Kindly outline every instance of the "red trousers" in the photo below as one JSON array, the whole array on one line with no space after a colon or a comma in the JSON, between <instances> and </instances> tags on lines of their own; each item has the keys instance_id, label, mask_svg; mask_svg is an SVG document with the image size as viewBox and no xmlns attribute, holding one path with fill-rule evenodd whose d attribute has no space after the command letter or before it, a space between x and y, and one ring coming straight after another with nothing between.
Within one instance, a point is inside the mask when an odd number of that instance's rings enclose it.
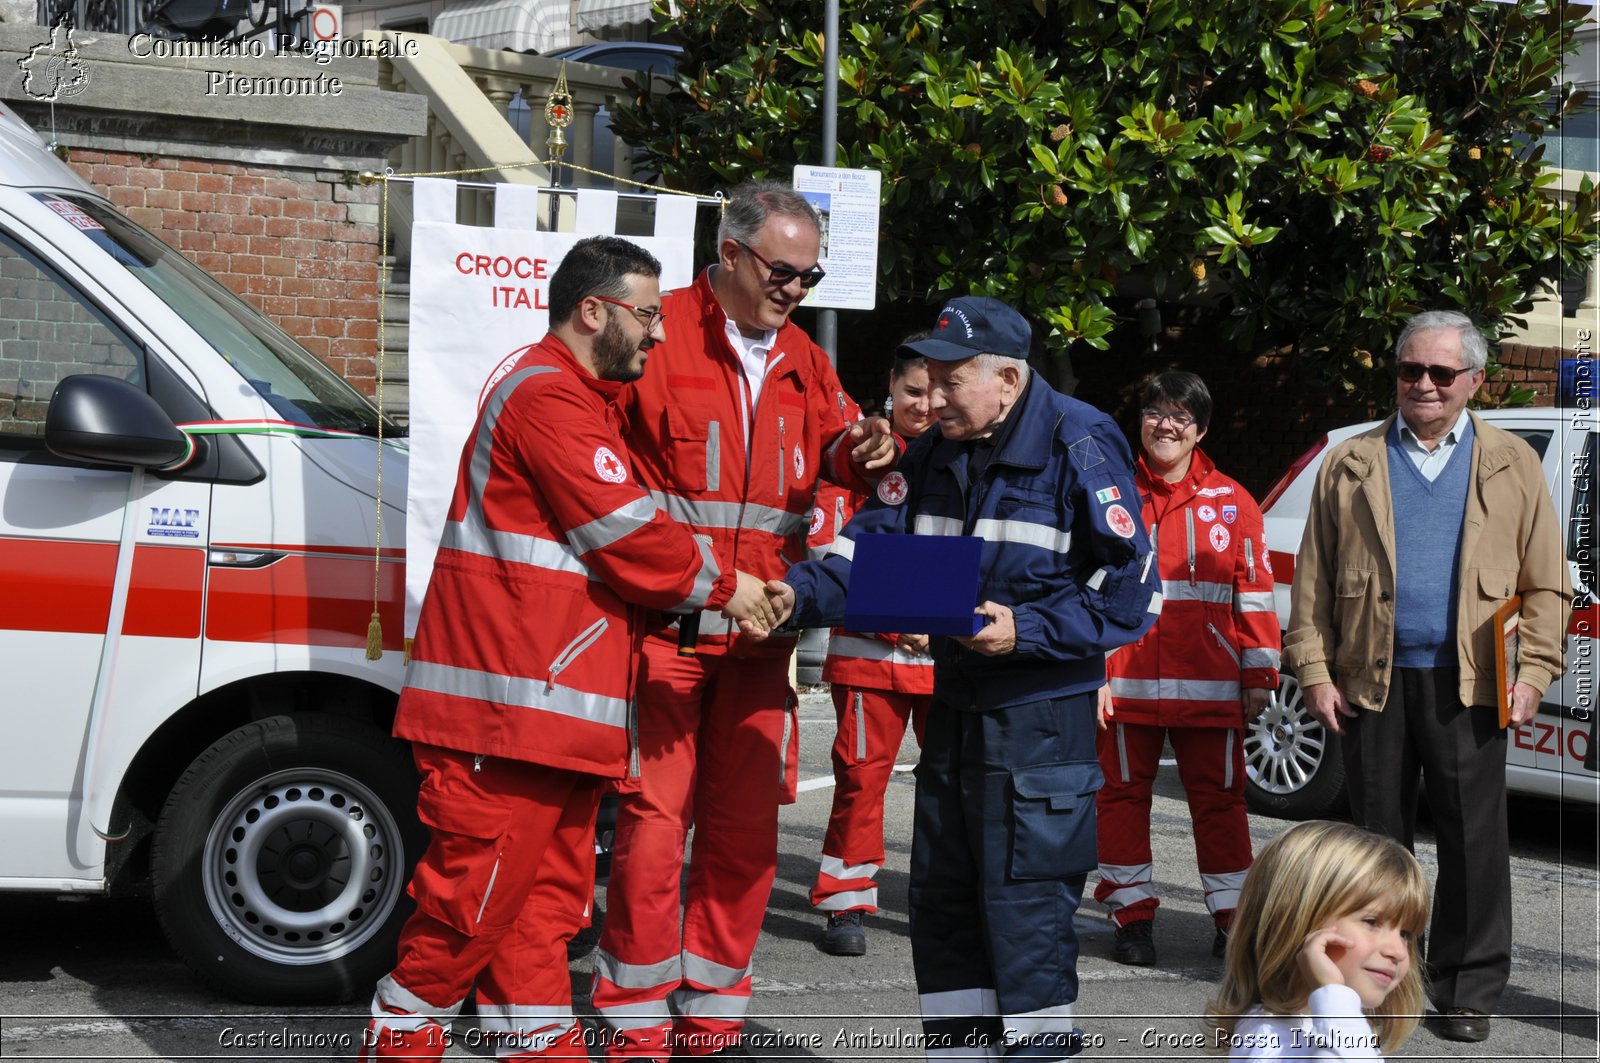
<instances>
[{"instance_id":1,"label":"red trousers","mask_svg":"<svg viewBox=\"0 0 1600 1063\"><path fill-rule=\"evenodd\" d=\"M1094 898L1107 906L1118 926L1154 917L1159 902L1153 887L1150 830L1151 796L1165 737L1171 740L1191 814L1198 867L1208 909L1219 926L1229 926L1252 855L1244 793L1244 763L1240 730L1213 727L1167 728L1114 722L1098 736L1098 756L1106 781L1098 796L1099 881Z\"/></svg>"},{"instance_id":2,"label":"red trousers","mask_svg":"<svg viewBox=\"0 0 1600 1063\"><path fill-rule=\"evenodd\" d=\"M832 758L835 788L828 827L823 841L820 868L811 897L812 906L826 912L878 910L876 876L884 861L884 796L909 721L920 744L932 696L837 685L832 689L838 723Z\"/></svg>"},{"instance_id":3,"label":"red trousers","mask_svg":"<svg viewBox=\"0 0 1600 1063\"><path fill-rule=\"evenodd\" d=\"M641 772L639 792L621 794L607 895L607 914L596 956L592 1002L611 1028L606 1058L703 1056L739 1041L751 994L751 961L776 873L778 804L793 798L799 759L795 703L784 658L678 657L674 643L650 637L644 647L638 707ZM694 826L693 854L680 923L680 886L687 833Z\"/></svg>"},{"instance_id":4,"label":"red trousers","mask_svg":"<svg viewBox=\"0 0 1600 1063\"><path fill-rule=\"evenodd\" d=\"M597 776L418 744L413 755L423 776L418 808L433 837L408 886L418 908L402 929L396 968L378 984L361 1058L440 1059L451 1041L450 1024L476 983L477 1011L485 1040L494 1043L498 1060L587 1060L583 1032L572 1011L566 942L589 921L594 879L593 830L603 779Z\"/></svg>"}]
</instances>

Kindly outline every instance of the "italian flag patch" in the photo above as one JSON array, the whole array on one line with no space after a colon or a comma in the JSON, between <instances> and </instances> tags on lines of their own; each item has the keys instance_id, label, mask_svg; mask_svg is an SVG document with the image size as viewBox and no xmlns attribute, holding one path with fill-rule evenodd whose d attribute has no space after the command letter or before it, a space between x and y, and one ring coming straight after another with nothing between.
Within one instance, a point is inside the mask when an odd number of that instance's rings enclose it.
<instances>
[{"instance_id":1,"label":"italian flag patch","mask_svg":"<svg viewBox=\"0 0 1600 1063\"><path fill-rule=\"evenodd\" d=\"M1113 486L1101 490L1096 493L1096 500L1102 504L1108 504L1120 499L1120 493L1117 487Z\"/></svg>"}]
</instances>

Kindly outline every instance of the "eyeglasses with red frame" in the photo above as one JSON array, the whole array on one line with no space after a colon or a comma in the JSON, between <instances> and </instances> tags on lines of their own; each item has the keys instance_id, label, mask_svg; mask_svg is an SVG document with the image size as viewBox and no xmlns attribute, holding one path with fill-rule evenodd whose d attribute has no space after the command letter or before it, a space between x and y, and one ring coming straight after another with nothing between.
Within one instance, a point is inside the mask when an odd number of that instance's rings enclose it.
<instances>
[{"instance_id":1,"label":"eyeglasses with red frame","mask_svg":"<svg viewBox=\"0 0 1600 1063\"><path fill-rule=\"evenodd\" d=\"M630 311L637 315L648 330L652 330L659 324L664 323L665 315L661 307L649 308L628 304L616 299L599 295L592 296L601 301Z\"/></svg>"}]
</instances>

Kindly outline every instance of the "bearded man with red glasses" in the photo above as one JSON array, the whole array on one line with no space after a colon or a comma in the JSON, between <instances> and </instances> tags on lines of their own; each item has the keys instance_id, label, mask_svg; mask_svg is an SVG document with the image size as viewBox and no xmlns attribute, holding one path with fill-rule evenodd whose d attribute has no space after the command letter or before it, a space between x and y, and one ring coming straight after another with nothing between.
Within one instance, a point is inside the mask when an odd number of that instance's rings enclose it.
<instances>
[{"instance_id":1,"label":"bearded man with red glasses","mask_svg":"<svg viewBox=\"0 0 1600 1063\"><path fill-rule=\"evenodd\" d=\"M1398 412L1378 427L1332 448L1317 475L1292 587L1291 618L1283 649L1283 664L1300 680L1309 711L1331 733L1341 735L1353 819L1412 848L1419 771L1436 828L1439 868L1426 959L1439 1036L1456 1041L1483 1041L1509 975L1512 932L1505 765L1507 730L1499 724L1494 614L1514 596L1521 595L1520 645L1508 719L1513 726L1532 721L1544 691L1564 670L1563 645L1570 591L1559 525L1537 455L1527 443L1465 411L1484 379L1487 341L1467 316L1453 311L1429 311L1410 318L1396 343Z\"/></svg>"},{"instance_id":2,"label":"bearded man with red glasses","mask_svg":"<svg viewBox=\"0 0 1600 1063\"><path fill-rule=\"evenodd\" d=\"M676 630L660 627L645 639L638 702L640 760L622 788L603 934L596 955L592 1002L610 1027L606 1059L652 1060L711 1055L746 1057L740 1037L751 992L751 961L776 871L778 805L794 799L798 766L797 702L787 677L794 635L754 643L714 612L704 612ZM775 579L804 556L818 476L857 492L868 492L898 458L899 448L884 418L861 419L824 352L789 318L821 276L819 219L808 202L786 184L763 182L734 190L718 232L718 260L687 287L664 296L665 340L652 353L652 372L625 392L626 439L637 473L660 508L711 541L717 561ZM679 899L686 835L694 826L693 858L681 915Z\"/></svg>"}]
</instances>

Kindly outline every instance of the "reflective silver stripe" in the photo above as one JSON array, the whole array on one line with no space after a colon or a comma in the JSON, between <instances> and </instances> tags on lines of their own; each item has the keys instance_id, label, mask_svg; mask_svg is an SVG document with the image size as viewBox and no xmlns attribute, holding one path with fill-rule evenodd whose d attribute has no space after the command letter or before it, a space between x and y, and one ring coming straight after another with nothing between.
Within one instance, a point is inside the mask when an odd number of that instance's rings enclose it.
<instances>
[{"instance_id":1,"label":"reflective silver stripe","mask_svg":"<svg viewBox=\"0 0 1600 1063\"><path fill-rule=\"evenodd\" d=\"M1123 697L1139 700L1158 700L1237 701L1241 694L1241 685L1236 681L1213 681L1189 679L1140 679L1118 678L1112 680L1110 684L1114 700Z\"/></svg>"},{"instance_id":2,"label":"reflective silver stripe","mask_svg":"<svg viewBox=\"0 0 1600 1063\"><path fill-rule=\"evenodd\" d=\"M1280 669L1281 655L1280 651L1267 648L1248 648L1242 651L1241 666L1246 669L1263 668Z\"/></svg>"},{"instance_id":3,"label":"reflective silver stripe","mask_svg":"<svg viewBox=\"0 0 1600 1063\"><path fill-rule=\"evenodd\" d=\"M966 989L918 994L920 1015L925 1019L945 1017L994 1016L998 1014L996 991L991 987L977 987Z\"/></svg>"},{"instance_id":4,"label":"reflective silver stripe","mask_svg":"<svg viewBox=\"0 0 1600 1063\"><path fill-rule=\"evenodd\" d=\"M1089 589L1099 591L1108 577L1108 570L1103 567L1096 570L1085 583Z\"/></svg>"},{"instance_id":5,"label":"reflective silver stripe","mask_svg":"<svg viewBox=\"0 0 1600 1063\"><path fill-rule=\"evenodd\" d=\"M735 1021L743 1019L749 1009L750 995L718 993L681 987L670 994L671 1001L679 1015Z\"/></svg>"},{"instance_id":6,"label":"reflective silver stripe","mask_svg":"<svg viewBox=\"0 0 1600 1063\"><path fill-rule=\"evenodd\" d=\"M1164 595L1158 592L1153 594L1147 607L1147 612L1153 614L1158 614L1161 612L1164 600Z\"/></svg>"},{"instance_id":7,"label":"reflective silver stripe","mask_svg":"<svg viewBox=\"0 0 1600 1063\"><path fill-rule=\"evenodd\" d=\"M1125 738L1124 725L1118 722L1115 726L1116 743L1119 765L1120 781L1127 783L1131 781Z\"/></svg>"},{"instance_id":8,"label":"reflective silver stripe","mask_svg":"<svg viewBox=\"0 0 1600 1063\"><path fill-rule=\"evenodd\" d=\"M488 524L483 511L483 501L492 465L494 429L505 406L519 385L535 376L561 371L552 366L533 366L511 374L499 383L486 400L477 435L473 440L471 457L468 466L467 508L462 523L470 530L484 534L469 537L468 541L489 541ZM497 557L506 555L490 554Z\"/></svg>"},{"instance_id":9,"label":"reflective silver stripe","mask_svg":"<svg viewBox=\"0 0 1600 1063\"><path fill-rule=\"evenodd\" d=\"M680 956L675 955L653 964L625 964L606 951L597 949L595 953L594 974L621 988L634 989L647 989L681 980L683 968Z\"/></svg>"},{"instance_id":10,"label":"reflective silver stripe","mask_svg":"<svg viewBox=\"0 0 1600 1063\"><path fill-rule=\"evenodd\" d=\"M541 710L610 726L625 727L627 720L627 699L601 695L555 686L547 692L544 680L510 676L412 659L406 674L406 685L437 693L524 708Z\"/></svg>"},{"instance_id":11,"label":"reflective silver stripe","mask_svg":"<svg viewBox=\"0 0 1600 1063\"><path fill-rule=\"evenodd\" d=\"M1151 883L1153 868L1151 863L1138 865L1116 865L1100 864L1098 869L1102 882L1109 884L1114 888L1103 902L1112 912L1139 902L1155 898Z\"/></svg>"},{"instance_id":12,"label":"reflective silver stripe","mask_svg":"<svg viewBox=\"0 0 1600 1063\"><path fill-rule=\"evenodd\" d=\"M439 548L562 572L572 573L592 580L597 578L567 544L521 533L495 530L461 521L447 521L444 526Z\"/></svg>"},{"instance_id":13,"label":"reflective silver stripe","mask_svg":"<svg viewBox=\"0 0 1600 1063\"><path fill-rule=\"evenodd\" d=\"M913 654L887 641L840 633L830 637L827 652L827 656L872 661L889 661L899 666L932 668L933 664L932 656Z\"/></svg>"},{"instance_id":14,"label":"reflective silver stripe","mask_svg":"<svg viewBox=\"0 0 1600 1063\"><path fill-rule=\"evenodd\" d=\"M636 1003L611 1005L598 1009L608 1026L620 1031L633 1031L655 1027L670 1027L672 1015L668 1000L664 997L660 999Z\"/></svg>"},{"instance_id":15,"label":"reflective silver stripe","mask_svg":"<svg viewBox=\"0 0 1600 1063\"><path fill-rule=\"evenodd\" d=\"M1071 541L1070 531L1058 529L1053 526L1024 521L992 519L979 519L974 526L973 534L989 541L1033 546L1063 554L1069 552Z\"/></svg>"},{"instance_id":16,"label":"reflective silver stripe","mask_svg":"<svg viewBox=\"0 0 1600 1063\"><path fill-rule=\"evenodd\" d=\"M881 868L880 865L869 863L850 865L845 864L842 859L824 854L820 862L820 873L839 880L848 880L861 878L872 879Z\"/></svg>"},{"instance_id":17,"label":"reflective silver stripe","mask_svg":"<svg viewBox=\"0 0 1600 1063\"><path fill-rule=\"evenodd\" d=\"M1201 874L1202 884L1205 891L1208 910L1213 914L1237 908L1240 894L1246 877L1246 870L1222 874Z\"/></svg>"},{"instance_id":18,"label":"reflective silver stripe","mask_svg":"<svg viewBox=\"0 0 1600 1063\"><path fill-rule=\"evenodd\" d=\"M657 507L653 499L646 497L640 497L611 512L569 530L566 537L579 555L611 545L651 523L655 518Z\"/></svg>"},{"instance_id":19,"label":"reflective silver stripe","mask_svg":"<svg viewBox=\"0 0 1600 1063\"><path fill-rule=\"evenodd\" d=\"M1252 612L1275 612L1273 591L1265 592L1242 592L1234 596L1234 610L1239 613Z\"/></svg>"},{"instance_id":20,"label":"reflective silver stripe","mask_svg":"<svg viewBox=\"0 0 1600 1063\"><path fill-rule=\"evenodd\" d=\"M1007 1014L1002 1017L1005 1044L1015 1044L1025 1038L1045 1033L1070 1031L1074 1024L1074 1004L1064 1003L1022 1014Z\"/></svg>"},{"instance_id":21,"label":"reflective silver stripe","mask_svg":"<svg viewBox=\"0 0 1600 1063\"><path fill-rule=\"evenodd\" d=\"M733 968L686 951L682 955L683 977L705 986L716 988L730 988L739 984L751 974L751 965L747 963L743 968Z\"/></svg>"},{"instance_id":22,"label":"reflective silver stripe","mask_svg":"<svg viewBox=\"0 0 1600 1063\"><path fill-rule=\"evenodd\" d=\"M717 563L712 545L708 537L696 534L694 538L700 557L700 566L688 597L668 612L683 613L702 609L715 589L715 584L720 574L720 567Z\"/></svg>"},{"instance_id":23,"label":"reflective silver stripe","mask_svg":"<svg viewBox=\"0 0 1600 1063\"><path fill-rule=\"evenodd\" d=\"M519 1004L484 1004L480 1001L476 1008L480 1027L488 1037L503 1042L497 1046L497 1056L515 1056L521 1058L546 1050L569 1032L577 1020L570 1008L561 1006L546 1006Z\"/></svg>"},{"instance_id":24,"label":"reflective silver stripe","mask_svg":"<svg viewBox=\"0 0 1600 1063\"><path fill-rule=\"evenodd\" d=\"M866 906L877 907L878 889L874 886L864 890L836 893L823 899L816 904L817 910L826 912L846 911Z\"/></svg>"},{"instance_id":25,"label":"reflective silver stripe","mask_svg":"<svg viewBox=\"0 0 1600 1063\"><path fill-rule=\"evenodd\" d=\"M914 521L913 533L921 535L963 535L963 522L958 518L935 516L924 514L919 514Z\"/></svg>"},{"instance_id":26,"label":"reflective silver stripe","mask_svg":"<svg viewBox=\"0 0 1600 1063\"><path fill-rule=\"evenodd\" d=\"M1233 729L1229 728L1226 732L1223 754L1224 763L1223 768L1223 789L1228 790L1232 789L1234 775L1233 768L1233 750L1237 735Z\"/></svg>"},{"instance_id":27,"label":"reflective silver stripe","mask_svg":"<svg viewBox=\"0 0 1600 1063\"><path fill-rule=\"evenodd\" d=\"M791 513L777 508L743 503L712 500L692 500L658 490L650 490L653 502L675 519L698 528L730 530L739 528L767 532L785 537L809 531L810 508L800 513Z\"/></svg>"},{"instance_id":28,"label":"reflective silver stripe","mask_svg":"<svg viewBox=\"0 0 1600 1063\"><path fill-rule=\"evenodd\" d=\"M1233 587L1228 583L1202 581L1192 582L1185 580L1162 580L1162 594L1166 601L1196 601L1220 604L1227 604L1234 600Z\"/></svg>"},{"instance_id":29,"label":"reflective silver stripe","mask_svg":"<svg viewBox=\"0 0 1600 1063\"><path fill-rule=\"evenodd\" d=\"M457 1017L465 1001L459 1000L448 1006L437 1005L420 998L396 982L391 975L386 975L378 982L371 1006L371 1013L374 1018L394 1020L406 1017L394 1014L397 1010L404 1012L406 1016L420 1016L428 1020L447 1023ZM400 1030L406 1027L394 1026Z\"/></svg>"},{"instance_id":30,"label":"reflective silver stripe","mask_svg":"<svg viewBox=\"0 0 1600 1063\"><path fill-rule=\"evenodd\" d=\"M706 448L706 465L707 489L714 492L720 490L720 425L718 421L712 420L708 422Z\"/></svg>"},{"instance_id":31,"label":"reflective silver stripe","mask_svg":"<svg viewBox=\"0 0 1600 1063\"><path fill-rule=\"evenodd\" d=\"M825 551L824 556L837 555L853 561L854 543L852 539L840 536L834 539Z\"/></svg>"}]
</instances>

